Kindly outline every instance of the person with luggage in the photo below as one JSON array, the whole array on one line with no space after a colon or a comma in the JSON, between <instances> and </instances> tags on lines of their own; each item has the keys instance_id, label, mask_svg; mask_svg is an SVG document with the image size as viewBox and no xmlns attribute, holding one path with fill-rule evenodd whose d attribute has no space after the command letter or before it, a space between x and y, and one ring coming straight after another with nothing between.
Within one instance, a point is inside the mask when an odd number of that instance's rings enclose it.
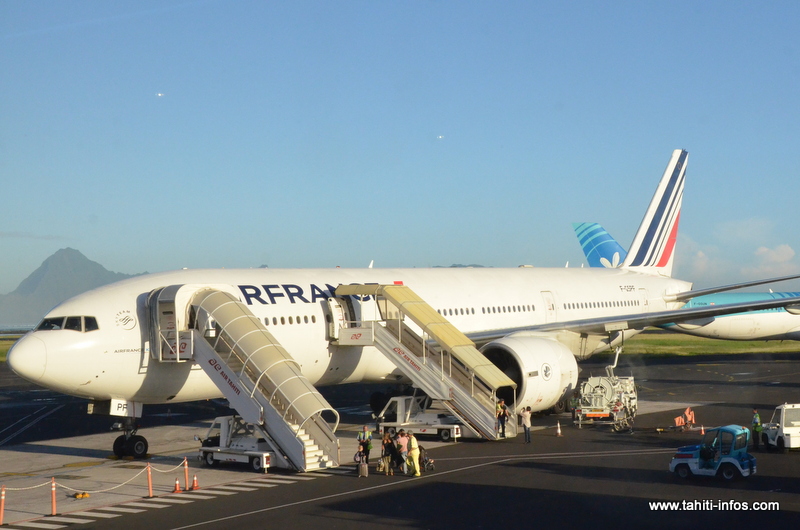
<instances>
[{"instance_id":1,"label":"person with luggage","mask_svg":"<svg viewBox=\"0 0 800 530\"><path fill-rule=\"evenodd\" d=\"M498 423L498 429L501 433L501 435L504 439L506 436L506 421L509 415L508 407L505 404L504 399L501 398L498 402L496 412Z\"/></svg>"},{"instance_id":2,"label":"person with luggage","mask_svg":"<svg viewBox=\"0 0 800 530\"><path fill-rule=\"evenodd\" d=\"M357 441L363 446L363 450L365 455L365 461L368 466L369 464L369 459L370 451L372 448L372 432L369 430L367 425L364 425L362 431L357 436Z\"/></svg>"},{"instance_id":3,"label":"person with luggage","mask_svg":"<svg viewBox=\"0 0 800 530\"><path fill-rule=\"evenodd\" d=\"M366 457L363 445L359 445L358 450L354 458L357 463L358 477L368 477L368 465L366 462Z\"/></svg>"}]
</instances>

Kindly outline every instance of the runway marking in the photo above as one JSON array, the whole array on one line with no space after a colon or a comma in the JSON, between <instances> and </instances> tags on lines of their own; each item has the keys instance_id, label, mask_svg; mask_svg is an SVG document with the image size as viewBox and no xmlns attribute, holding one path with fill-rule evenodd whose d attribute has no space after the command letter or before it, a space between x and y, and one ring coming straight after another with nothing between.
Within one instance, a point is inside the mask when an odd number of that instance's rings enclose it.
<instances>
[{"instance_id":1,"label":"runway marking","mask_svg":"<svg viewBox=\"0 0 800 530\"><path fill-rule=\"evenodd\" d=\"M193 499L207 500L208 499L214 499L217 497L214 495L204 495L201 493L187 492L184 494L187 498L190 497ZM204 491L206 490L201 490Z\"/></svg>"},{"instance_id":2,"label":"runway marking","mask_svg":"<svg viewBox=\"0 0 800 530\"><path fill-rule=\"evenodd\" d=\"M250 481L251 482L262 482L266 484L294 484L294 480L289 480L269 478L257 478Z\"/></svg>"},{"instance_id":3,"label":"runway marking","mask_svg":"<svg viewBox=\"0 0 800 530\"><path fill-rule=\"evenodd\" d=\"M146 510L131 508L127 508L115 506L109 506L107 507L98 508L97 510L125 513L140 513Z\"/></svg>"},{"instance_id":4,"label":"runway marking","mask_svg":"<svg viewBox=\"0 0 800 530\"><path fill-rule=\"evenodd\" d=\"M46 521L51 522L63 523L74 524L85 524L95 522L94 520L90 519L80 519L72 517L63 517L59 516L53 517L51 516L46 519ZM69 515L74 515L73 513Z\"/></svg>"},{"instance_id":5,"label":"runway marking","mask_svg":"<svg viewBox=\"0 0 800 530\"><path fill-rule=\"evenodd\" d=\"M252 482L246 482L242 484L244 484L248 486L251 486L265 488L277 487L279 485L277 484L258 483Z\"/></svg>"},{"instance_id":6,"label":"runway marking","mask_svg":"<svg viewBox=\"0 0 800 530\"><path fill-rule=\"evenodd\" d=\"M173 497L159 497L147 499L148 502L159 502L179 504L187 504L193 502L192 500Z\"/></svg>"},{"instance_id":7,"label":"runway marking","mask_svg":"<svg viewBox=\"0 0 800 530\"><path fill-rule=\"evenodd\" d=\"M54 530L67 527L64 525L59 525L39 523L31 522L25 523L13 523L13 526L18 526L28 528L37 528L47 530Z\"/></svg>"},{"instance_id":8,"label":"runway marking","mask_svg":"<svg viewBox=\"0 0 800 530\"><path fill-rule=\"evenodd\" d=\"M215 495L232 495L236 493L237 492L216 489L217 487L218 486L214 486L214 487L206 489L203 490L203 492L208 494Z\"/></svg>"},{"instance_id":9,"label":"runway marking","mask_svg":"<svg viewBox=\"0 0 800 530\"><path fill-rule=\"evenodd\" d=\"M442 471L417 477L410 477L405 480L387 483L314 498L251 511L192 524L173 528L170 530L184 530L236 519L295 506L323 501L330 499L354 495L387 488L403 486L411 482L428 479L518 460L535 460L551 458L578 458L604 456L632 456L665 453L674 453L675 449L661 449L630 451L600 451L581 453L553 453L545 455L518 455L446 471ZM497 458L495 457L474 457L478 458Z\"/></svg>"},{"instance_id":10,"label":"runway marking","mask_svg":"<svg viewBox=\"0 0 800 530\"><path fill-rule=\"evenodd\" d=\"M112 514L99 512L89 511L83 512L75 512L70 515L77 516L88 516L100 518L112 518L119 517L121 514Z\"/></svg>"},{"instance_id":11,"label":"runway marking","mask_svg":"<svg viewBox=\"0 0 800 530\"><path fill-rule=\"evenodd\" d=\"M159 504L151 502L130 502L125 504L125 506L141 507L146 508L158 508L158 509L170 507L172 505L163 504Z\"/></svg>"},{"instance_id":12,"label":"runway marking","mask_svg":"<svg viewBox=\"0 0 800 530\"><path fill-rule=\"evenodd\" d=\"M212 487L216 489L231 490L237 492L257 491L252 487L233 485L217 485Z\"/></svg>"}]
</instances>

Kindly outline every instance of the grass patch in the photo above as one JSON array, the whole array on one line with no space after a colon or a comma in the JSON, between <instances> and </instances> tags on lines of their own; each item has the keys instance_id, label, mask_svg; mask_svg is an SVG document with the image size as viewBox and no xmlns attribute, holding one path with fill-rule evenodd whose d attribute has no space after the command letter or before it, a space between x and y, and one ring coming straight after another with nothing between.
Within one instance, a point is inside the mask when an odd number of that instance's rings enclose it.
<instances>
[{"instance_id":1,"label":"grass patch","mask_svg":"<svg viewBox=\"0 0 800 530\"><path fill-rule=\"evenodd\" d=\"M0 362L6 362L7 353L11 346L22 336L20 335L0 337Z\"/></svg>"},{"instance_id":2,"label":"grass patch","mask_svg":"<svg viewBox=\"0 0 800 530\"><path fill-rule=\"evenodd\" d=\"M677 355L681 356L704 355L722 355L760 353L787 353L800 351L800 342L794 341L739 341L712 339L676 333L662 332L648 333L644 332L625 342L624 354L653 355Z\"/></svg>"}]
</instances>

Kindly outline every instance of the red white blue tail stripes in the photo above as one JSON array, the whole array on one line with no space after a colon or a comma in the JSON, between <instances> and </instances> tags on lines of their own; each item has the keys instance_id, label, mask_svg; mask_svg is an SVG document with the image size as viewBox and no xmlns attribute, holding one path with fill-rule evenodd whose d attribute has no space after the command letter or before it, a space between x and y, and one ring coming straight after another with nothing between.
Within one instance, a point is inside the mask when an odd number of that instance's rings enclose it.
<instances>
[{"instance_id":1,"label":"red white blue tail stripes","mask_svg":"<svg viewBox=\"0 0 800 530\"><path fill-rule=\"evenodd\" d=\"M622 267L630 269L640 269L644 272L655 273L671 277L675 245L677 234L685 180L685 175L688 158L688 151L675 149L637 233Z\"/></svg>"}]
</instances>

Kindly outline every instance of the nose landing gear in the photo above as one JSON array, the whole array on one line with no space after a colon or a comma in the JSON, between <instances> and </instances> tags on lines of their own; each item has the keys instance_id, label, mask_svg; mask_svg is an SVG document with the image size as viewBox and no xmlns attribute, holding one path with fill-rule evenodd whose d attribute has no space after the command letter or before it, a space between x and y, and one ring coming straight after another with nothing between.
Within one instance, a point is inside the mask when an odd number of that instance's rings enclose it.
<instances>
[{"instance_id":1,"label":"nose landing gear","mask_svg":"<svg viewBox=\"0 0 800 530\"><path fill-rule=\"evenodd\" d=\"M111 428L115 430L124 430L124 433L116 438L113 445L113 452L119 459L129 455L135 459L146 458L148 449L148 442L144 437L136 434L138 430L139 426L134 423L134 418L129 418L125 417L122 423L115 423Z\"/></svg>"}]
</instances>

